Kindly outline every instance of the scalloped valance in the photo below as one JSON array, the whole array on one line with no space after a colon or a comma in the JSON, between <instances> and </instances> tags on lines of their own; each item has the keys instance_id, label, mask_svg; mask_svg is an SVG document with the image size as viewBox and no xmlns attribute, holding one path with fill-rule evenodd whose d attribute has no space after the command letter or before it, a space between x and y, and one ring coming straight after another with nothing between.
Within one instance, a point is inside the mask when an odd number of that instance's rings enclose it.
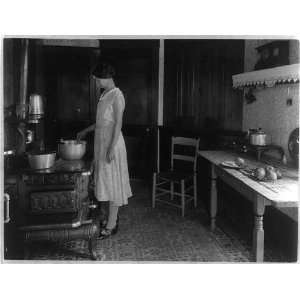
<instances>
[{"instance_id":1,"label":"scalloped valance","mask_svg":"<svg viewBox=\"0 0 300 300\"><path fill-rule=\"evenodd\" d=\"M276 84L283 83L292 83L299 82L299 72L300 64L294 64L290 65L286 65L278 67L267 69L238 74L232 76L233 82L233 88L239 88L264 85L268 87L272 87Z\"/></svg>"}]
</instances>

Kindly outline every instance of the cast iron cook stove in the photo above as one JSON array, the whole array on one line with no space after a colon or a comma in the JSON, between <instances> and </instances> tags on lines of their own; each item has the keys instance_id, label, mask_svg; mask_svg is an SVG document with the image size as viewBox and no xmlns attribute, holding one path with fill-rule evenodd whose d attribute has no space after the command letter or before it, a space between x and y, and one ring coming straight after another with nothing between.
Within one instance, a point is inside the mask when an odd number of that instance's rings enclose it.
<instances>
[{"instance_id":1,"label":"cast iron cook stove","mask_svg":"<svg viewBox=\"0 0 300 300\"><path fill-rule=\"evenodd\" d=\"M88 241L88 245L91 258L94 260L98 259L95 249L96 239L99 233L99 225L93 217L92 209L96 207L90 202L88 194L89 178L91 174L90 163L83 161L68 161L58 160L52 168L41 170L24 169L21 173L19 183L20 209L22 218L20 229L23 233L24 243L25 259L28 259L30 254L30 248L34 242L63 242L78 239L83 239Z\"/></svg>"}]
</instances>

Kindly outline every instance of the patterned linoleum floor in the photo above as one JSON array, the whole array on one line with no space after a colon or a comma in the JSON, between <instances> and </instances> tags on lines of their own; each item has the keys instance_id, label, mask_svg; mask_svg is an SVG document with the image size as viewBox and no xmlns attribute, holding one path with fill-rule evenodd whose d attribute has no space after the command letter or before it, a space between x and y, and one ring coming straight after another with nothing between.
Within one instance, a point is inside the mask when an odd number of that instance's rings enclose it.
<instances>
[{"instance_id":1,"label":"patterned linoleum floor","mask_svg":"<svg viewBox=\"0 0 300 300\"><path fill-rule=\"evenodd\" d=\"M180 216L179 210L161 205L154 209L151 208L150 190L139 184L134 184L134 195L130 200L128 205L121 208L119 216L120 220L119 232L110 238L97 242L96 248L102 262L223 262L227 263L234 262L251 262L251 242L240 237L228 226L224 230L219 227L212 233L209 229L209 220L205 210L200 208L188 210L185 219ZM30 260L59 260L72 261L76 260L85 261L90 259L86 241L77 240L59 245L53 244L41 245L37 243L31 251ZM265 262L271 262L286 261L284 257L266 245L265 254Z\"/></svg>"}]
</instances>

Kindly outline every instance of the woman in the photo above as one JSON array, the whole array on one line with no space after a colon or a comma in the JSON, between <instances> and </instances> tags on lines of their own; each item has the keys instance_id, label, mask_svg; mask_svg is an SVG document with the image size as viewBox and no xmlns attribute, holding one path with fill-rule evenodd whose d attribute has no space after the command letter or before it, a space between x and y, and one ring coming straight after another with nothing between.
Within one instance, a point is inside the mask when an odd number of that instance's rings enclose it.
<instances>
[{"instance_id":1,"label":"woman","mask_svg":"<svg viewBox=\"0 0 300 300\"><path fill-rule=\"evenodd\" d=\"M94 147L94 170L95 196L98 201L109 201L109 212L106 227L101 229L100 234L100 238L105 238L115 233L117 228L118 211L119 207L128 203L128 198L132 196L129 180L126 149L124 139L121 130L123 113L125 106L125 99L120 89L116 87L113 79L115 72L112 66L107 63L102 63L97 65L92 74L98 85L105 90L100 97L97 107L96 123L83 130L77 134L77 138L82 139L88 133L95 130Z\"/></svg>"}]
</instances>

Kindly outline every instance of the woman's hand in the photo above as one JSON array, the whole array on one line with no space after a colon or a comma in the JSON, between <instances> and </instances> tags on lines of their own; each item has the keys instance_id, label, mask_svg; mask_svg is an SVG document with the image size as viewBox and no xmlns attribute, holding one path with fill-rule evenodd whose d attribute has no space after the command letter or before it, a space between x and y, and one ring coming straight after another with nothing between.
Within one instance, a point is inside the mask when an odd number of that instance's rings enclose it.
<instances>
[{"instance_id":1,"label":"woman's hand","mask_svg":"<svg viewBox=\"0 0 300 300\"><path fill-rule=\"evenodd\" d=\"M111 147L109 147L107 152L107 156L106 159L107 157L107 162L109 163L115 158L114 149Z\"/></svg>"},{"instance_id":2,"label":"woman's hand","mask_svg":"<svg viewBox=\"0 0 300 300\"><path fill-rule=\"evenodd\" d=\"M86 136L87 132L84 130L83 130L78 133L77 134L77 139L78 141L82 139Z\"/></svg>"}]
</instances>

